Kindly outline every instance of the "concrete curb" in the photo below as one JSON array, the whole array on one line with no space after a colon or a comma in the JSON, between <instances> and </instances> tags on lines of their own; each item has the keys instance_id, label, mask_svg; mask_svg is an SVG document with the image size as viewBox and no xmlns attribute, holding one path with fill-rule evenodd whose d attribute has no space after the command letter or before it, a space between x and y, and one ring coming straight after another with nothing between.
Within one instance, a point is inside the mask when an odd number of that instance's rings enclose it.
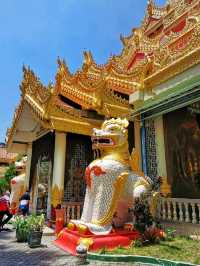
<instances>
[{"instance_id":1,"label":"concrete curb","mask_svg":"<svg viewBox=\"0 0 200 266\"><path fill-rule=\"evenodd\" d=\"M88 252L88 259L93 260L105 261L112 262L130 262L145 263L149 265L153 265L172 266L197 266L197 264L193 264L185 262L173 261L162 259L157 258L153 257L142 256L134 255L107 255Z\"/></svg>"}]
</instances>

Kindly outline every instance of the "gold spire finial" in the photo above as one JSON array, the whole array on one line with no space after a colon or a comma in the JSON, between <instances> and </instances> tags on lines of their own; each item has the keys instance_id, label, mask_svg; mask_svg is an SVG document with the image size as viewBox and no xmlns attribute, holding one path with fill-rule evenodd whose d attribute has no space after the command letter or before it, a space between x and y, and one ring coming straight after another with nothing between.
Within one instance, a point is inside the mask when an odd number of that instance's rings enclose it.
<instances>
[{"instance_id":1,"label":"gold spire finial","mask_svg":"<svg viewBox=\"0 0 200 266\"><path fill-rule=\"evenodd\" d=\"M62 63L62 62L59 56L58 55L57 62L59 67L61 67Z\"/></svg>"},{"instance_id":2,"label":"gold spire finial","mask_svg":"<svg viewBox=\"0 0 200 266\"><path fill-rule=\"evenodd\" d=\"M120 39L123 45L126 46L127 42L126 36L125 38L121 33L120 35Z\"/></svg>"},{"instance_id":3,"label":"gold spire finial","mask_svg":"<svg viewBox=\"0 0 200 266\"><path fill-rule=\"evenodd\" d=\"M24 73L26 70L27 70L25 65L23 64L22 69Z\"/></svg>"},{"instance_id":4,"label":"gold spire finial","mask_svg":"<svg viewBox=\"0 0 200 266\"><path fill-rule=\"evenodd\" d=\"M148 0L147 5L147 11L149 16L152 16L153 12L154 2L153 0Z\"/></svg>"},{"instance_id":5,"label":"gold spire finial","mask_svg":"<svg viewBox=\"0 0 200 266\"><path fill-rule=\"evenodd\" d=\"M84 60L82 68L84 71L87 71L90 66L92 65L93 61L93 57L91 52L89 51L85 51L83 52L84 58Z\"/></svg>"},{"instance_id":6,"label":"gold spire finial","mask_svg":"<svg viewBox=\"0 0 200 266\"><path fill-rule=\"evenodd\" d=\"M91 65L93 61L93 57L91 51L84 51L83 55L84 53L84 63L88 65Z\"/></svg>"},{"instance_id":7,"label":"gold spire finial","mask_svg":"<svg viewBox=\"0 0 200 266\"><path fill-rule=\"evenodd\" d=\"M61 60L59 56L57 59L57 61L59 69L58 73L59 72L64 72L70 74L70 72L68 68L65 60L63 59Z\"/></svg>"}]
</instances>

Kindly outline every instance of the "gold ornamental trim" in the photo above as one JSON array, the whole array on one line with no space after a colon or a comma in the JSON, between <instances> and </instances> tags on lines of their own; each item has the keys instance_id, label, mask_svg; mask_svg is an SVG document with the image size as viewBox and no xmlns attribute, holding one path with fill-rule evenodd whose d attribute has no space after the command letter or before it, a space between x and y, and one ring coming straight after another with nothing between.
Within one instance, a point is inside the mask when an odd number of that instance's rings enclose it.
<instances>
[{"instance_id":1,"label":"gold ornamental trim","mask_svg":"<svg viewBox=\"0 0 200 266\"><path fill-rule=\"evenodd\" d=\"M170 65L169 65L164 68L163 68L154 74L150 76L144 80L145 88L146 89L151 89L154 87L159 85L169 79L181 73L200 62L200 48L198 48L193 51L180 58Z\"/></svg>"},{"instance_id":2,"label":"gold ornamental trim","mask_svg":"<svg viewBox=\"0 0 200 266\"><path fill-rule=\"evenodd\" d=\"M63 192L63 188L59 188L57 184L54 184L52 189L51 202L51 203L55 209L59 204L61 204L62 203L64 191Z\"/></svg>"}]
</instances>

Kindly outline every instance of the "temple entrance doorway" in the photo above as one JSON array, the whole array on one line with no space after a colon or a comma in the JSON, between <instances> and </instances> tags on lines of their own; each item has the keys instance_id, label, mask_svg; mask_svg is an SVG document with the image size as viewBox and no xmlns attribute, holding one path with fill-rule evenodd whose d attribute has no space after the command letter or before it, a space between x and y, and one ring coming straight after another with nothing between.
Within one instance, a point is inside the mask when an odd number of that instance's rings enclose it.
<instances>
[{"instance_id":1,"label":"temple entrance doorway","mask_svg":"<svg viewBox=\"0 0 200 266\"><path fill-rule=\"evenodd\" d=\"M42 155L38 163L37 169L38 171L38 176L37 195L36 212L39 213L43 213L48 217L46 218L50 218L51 210L50 211L51 201L51 197L50 199L51 194L51 190L52 176L51 177L52 169L52 163L49 157L45 155Z\"/></svg>"},{"instance_id":2,"label":"temple entrance doorway","mask_svg":"<svg viewBox=\"0 0 200 266\"><path fill-rule=\"evenodd\" d=\"M165 146L166 154L167 172L171 186L172 192L172 197L179 198L200 198L200 102L198 102L188 106L169 113L163 116L165 135Z\"/></svg>"},{"instance_id":3,"label":"temple entrance doorway","mask_svg":"<svg viewBox=\"0 0 200 266\"><path fill-rule=\"evenodd\" d=\"M44 213L47 218L51 218L51 189L53 164L54 148L55 139L53 133L48 133L39 139L33 142L33 147L31 167L30 178L30 182L29 186L31 193L31 211L34 213Z\"/></svg>"},{"instance_id":4,"label":"temple entrance doorway","mask_svg":"<svg viewBox=\"0 0 200 266\"><path fill-rule=\"evenodd\" d=\"M51 193L52 173L52 163L48 155L49 154L43 154L39 159L35 169L32 187L31 194L33 201L32 203L33 207L33 211L38 214L43 213L48 218L52 217L51 216L51 207L50 209L51 203Z\"/></svg>"},{"instance_id":5,"label":"temple entrance doorway","mask_svg":"<svg viewBox=\"0 0 200 266\"><path fill-rule=\"evenodd\" d=\"M66 162L65 167L65 173L64 196L64 202L83 202L85 194L86 186L84 178L85 170L89 164L94 158L92 148L91 137L83 135L68 133L67 136Z\"/></svg>"}]
</instances>

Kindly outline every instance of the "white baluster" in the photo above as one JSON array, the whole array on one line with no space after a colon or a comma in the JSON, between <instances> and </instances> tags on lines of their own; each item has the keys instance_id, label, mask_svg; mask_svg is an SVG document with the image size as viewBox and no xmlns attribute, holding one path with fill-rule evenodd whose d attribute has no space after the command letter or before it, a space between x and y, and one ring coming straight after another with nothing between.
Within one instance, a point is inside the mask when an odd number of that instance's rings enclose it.
<instances>
[{"instance_id":1,"label":"white baluster","mask_svg":"<svg viewBox=\"0 0 200 266\"><path fill-rule=\"evenodd\" d=\"M162 219L165 220L166 220L166 205L164 199L162 202Z\"/></svg>"},{"instance_id":2,"label":"white baluster","mask_svg":"<svg viewBox=\"0 0 200 266\"><path fill-rule=\"evenodd\" d=\"M193 199L173 198L166 198L162 197L160 200L158 207L159 213L159 217L163 220L171 221L178 222L176 221L183 222L191 223L195 224L199 223L200 225L200 200L198 199ZM191 209L191 214L190 212Z\"/></svg>"},{"instance_id":3,"label":"white baluster","mask_svg":"<svg viewBox=\"0 0 200 266\"><path fill-rule=\"evenodd\" d=\"M197 223L196 215L195 208L195 203L191 203L192 209L192 223L195 224Z\"/></svg>"},{"instance_id":4,"label":"white baluster","mask_svg":"<svg viewBox=\"0 0 200 266\"><path fill-rule=\"evenodd\" d=\"M185 220L186 222L190 222L190 219L188 209L189 205L188 207L188 203L184 203L185 209Z\"/></svg>"},{"instance_id":5,"label":"white baluster","mask_svg":"<svg viewBox=\"0 0 200 266\"><path fill-rule=\"evenodd\" d=\"M66 218L67 222L67 224L70 220L70 206L66 206L67 212Z\"/></svg>"},{"instance_id":6,"label":"white baluster","mask_svg":"<svg viewBox=\"0 0 200 266\"><path fill-rule=\"evenodd\" d=\"M182 203L180 202L178 203L179 211L179 221L182 222L183 222L183 216Z\"/></svg>"},{"instance_id":7,"label":"white baluster","mask_svg":"<svg viewBox=\"0 0 200 266\"><path fill-rule=\"evenodd\" d=\"M175 221L179 220L177 218L176 203L175 201L174 201L172 202L173 206L173 221L177 222Z\"/></svg>"},{"instance_id":8,"label":"white baluster","mask_svg":"<svg viewBox=\"0 0 200 266\"><path fill-rule=\"evenodd\" d=\"M167 218L170 222L172 220L171 209L171 203L168 199L167 204L168 209L167 213L168 211L168 217Z\"/></svg>"}]
</instances>

